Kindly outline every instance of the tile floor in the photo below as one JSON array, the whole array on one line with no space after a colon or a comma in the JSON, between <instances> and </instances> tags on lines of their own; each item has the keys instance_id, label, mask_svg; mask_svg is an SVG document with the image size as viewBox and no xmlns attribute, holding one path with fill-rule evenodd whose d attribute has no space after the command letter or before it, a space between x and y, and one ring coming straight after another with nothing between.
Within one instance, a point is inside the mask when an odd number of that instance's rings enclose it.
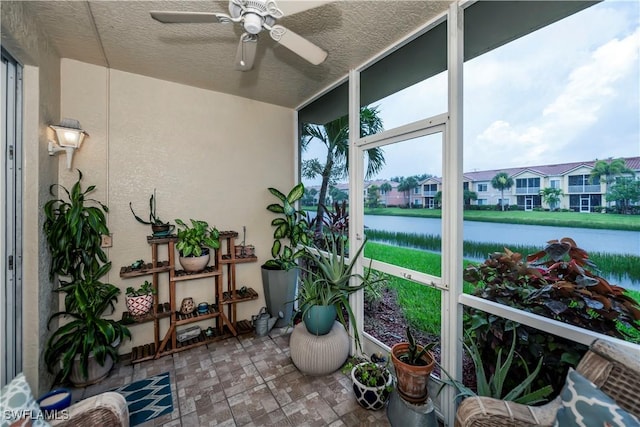
<instances>
[{"instance_id":1,"label":"tile floor","mask_svg":"<svg viewBox=\"0 0 640 427\"><path fill-rule=\"evenodd\" d=\"M126 360L121 360L114 368L109 378L98 384L74 391L74 401L94 395L141 379L168 371L172 382L173 412L145 423L144 426L303 426L390 426L385 411L368 411L360 407L354 399L350 378L339 371L326 376L307 376L298 371L289 358L289 331L274 329L267 337L257 337L252 334L229 339L160 358L132 365Z\"/></svg>"}]
</instances>

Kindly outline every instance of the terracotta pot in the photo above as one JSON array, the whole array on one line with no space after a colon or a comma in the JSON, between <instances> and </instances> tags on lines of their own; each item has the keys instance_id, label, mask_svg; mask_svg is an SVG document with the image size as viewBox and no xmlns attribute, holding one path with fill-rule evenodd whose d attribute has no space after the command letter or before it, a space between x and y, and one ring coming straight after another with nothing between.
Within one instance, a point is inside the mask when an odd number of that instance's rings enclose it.
<instances>
[{"instance_id":1,"label":"terracotta pot","mask_svg":"<svg viewBox=\"0 0 640 427\"><path fill-rule=\"evenodd\" d=\"M409 343L403 342L394 345L391 350L391 357L395 369L397 380L397 389L402 398L411 403L417 404L424 403L428 397L428 390L427 386L430 375L435 366L435 360L432 352L427 352L422 358L426 363L426 365L411 365L404 362L399 358L408 351ZM418 352L423 348L418 345Z\"/></svg>"},{"instance_id":2,"label":"terracotta pot","mask_svg":"<svg viewBox=\"0 0 640 427\"><path fill-rule=\"evenodd\" d=\"M187 272L198 272L204 270L208 264L210 257L209 253L205 254L207 255L202 255L199 257L192 256L186 257L179 256L179 262L183 268Z\"/></svg>"}]
</instances>

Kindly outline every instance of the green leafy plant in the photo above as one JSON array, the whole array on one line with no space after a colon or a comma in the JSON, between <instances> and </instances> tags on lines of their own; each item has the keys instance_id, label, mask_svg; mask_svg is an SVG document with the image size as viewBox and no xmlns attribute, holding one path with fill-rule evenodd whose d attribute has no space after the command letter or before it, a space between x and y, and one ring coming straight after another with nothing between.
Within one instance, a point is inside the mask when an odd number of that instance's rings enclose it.
<instances>
[{"instance_id":1,"label":"green leafy plant","mask_svg":"<svg viewBox=\"0 0 640 427\"><path fill-rule=\"evenodd\" d=\"M131 297L147 295L153 295L156 293L156 289L154 289L152 283L145 281L140 287L136 289L133 287L127 287L126 292L126 296Z\"/></svg>"},{"instance_id":2,"label":"green leafy plant","mask_svg":"<svg viewBox=\"0 0 640 427\"><path fill-rule=\"evenodd\" d=\"M113 285L99 282L91 279L74 288L73 296L77 306L75 312L65 311L54 313L49 320L49 327L54 319L61 316L71 317L71 321L59 327L48 340L45 350L44 358L50 372L57 372L55 382L64 381L69 377L74 363L79 363L82 375L86 378L88 374L89 356L93 355L98 363L103 366L108 355L112 358L114 362L118 360L118 353L113 343L126 337L131 338L130 332L127 327L115 320L105 319L101 317L109 308L112 314L120 290ZM79 361L75 361L76 355L79 355Z\"/></svg>"},{"instance_id":3,"label":"green leafy plant","mask_svg":"<svg viewBox=\"0 0 640 427\"><path fill-rule=\"evenodd\" d=\"M83 175L78 170L78 179L70 191L62 185L53 184L50 188L51 193L55 198L54 189L58 188L66 195L67 199L56 198L47 202L44 207L45 217L44 231L51 256L50 276L57 274L66 278L60 280L60 286L54 290L65 294L63 311L55 313L49 318L49 328L53 320L62 316L71 317L71 321L59 327L48 340L45 350L45 360L51 373L58 370L60 362L62 367L56 375L56 381L68 379L76 355L80 355L79 363L82 372L86 377L88 370L88 356L94 354L99 364L104 365L107 353L115 361L119 360L117 351L111 344L118 339L131 336L129 330L116 321L100 318L108 309L113 313L120 290L116 287L98 280L110 270L111 264L100 246L102 234L109 234L105 214L108 210L107 206L86 196L96 188L90 185L83 192L81 182Z\"/></svg>"},{"instance_id":4,"label":"green leafy plant","mask_svg":"<svg viewBox=\"0 0 640 427\"><path fill-rule=\"evenodd\" d=\"M56 273L60 276L66 276L69 280L61 281L62 285L76 282L88 276L100 277L106 273L111 265L107 263L107 256L101 247L101 236L109 234L105 215L108 211L108 207L95 199L89 198L88 194L95 190L95 186L91 185L83 191L81 181L84 174L78 169L78 179L74 184L70 191L62 185L54 184L50 186L50 195L57 197L54 191L57 187L65 194L66 198L56 198L47 202L44 207L45 221L43 227L48 249L51 255L51 263L49 273L51 280Z\"/></svg>"},{"instance_id":5,"label":"green leafy plant","mask_svg":"<svg viewBox=\"0 0 640 427\"><path fill-rule=\"evenodd\" d=\"M363 362L355 366L354 374L357 380L368 387L378 387L385 386L387 383L391 374L386 364L379 364L372 362ZM387 392L391 392L393 388L392 384L385 387Z\"/></svg>"},{"instance_id":6,"label":"green leafy plant","mask_svg":"<svg viewBox=\"0 0 640 427\"><path fill-rule=\"evenodd\" d=\"M625 294L625 289L612 285L592 271L597 271L586 251L578 247L571 238L550 241L544 249L526 257L509 249L491 254L483 264L466 267L463 279L475 286L474 295L493 301L621 339L634 340L634 335L629 330L640 330L640 308L635 300ZM525 365L533 366L542 354L545 368L536 383L536 387L550 383L557 392L561 389L569 366L574 366L588 348L552 335L475 309L466 309L465 314L465 329L471 331L484 360L494 360L498 351L509 348L513 335L517 336L516 352L523 357L513 362L519 367L507 380L512 387L524 381Z\"/></svg>"},{"instance_id":7,"label":"green leafy plant","mask_svg":"<svg viewBox=\"0 0 640 427\"><path fill-rule=\"evenodd\" d=\"M133 209L131 201L129 202L129 206L132 213L135 219L139 222L146 225L168 225L170 222L165 222L160 219L157 215L156 210L156 191L155 189L149 200L149 220L147 221L136 215Z\"/></svg>"},{"instance_id":8,"label":"green leafy plant","mask_svg":"<svg viewBox=\"0 0 640 427\"><path fill-rule=\"evenodd\" d=\"M176 246L182 257L195 256L200 256L205 253L204 249L209 248L216 250L220 248L219 231L214 227L210 228L207 222L204 221L191 219L191 227L187 225L182 219L176 219L175 221L178 226L183 228L177 231L178 241Z\"/></svg>"},{"instance_id":9,"label":"green leafy plant","mask_svg":"<svg viewBox=\"0 0 640 427\"><path fill-rule=\"evenodd\" d=\"M407 325L406 331L406 335L408 343L408 351L397 356L401 361L410 365L419 366L424 366L428 364L424 359L424 356L436 346L437 342L431 342L424 345L417 343L409 327Z\"/></svg>"},{"instance_id":10,"label":"green leafy plant","mask_svg":"<svg viewBox=\"0 0 640 427\"><path fill-rule=\"evenodd\" d=\"M553 391L552 385L547 385L532 391L532 384L540 372L543 362L543 357L539 359L534 371L530 372L528 366L522 357L516 353L516 338L514 334L511 346L506 357L503 362L503 350L499 349L494 369L487 379L488 370L485 365L480 350L468 334L467 339L471 344L463 343L466 350L472 359L476 369L476 377L477 393L455 380L440 366L441 371L445 373L448 379L443 379L443 383L454 386L459 394L455 397L485 396L497 399L511 401L527 405L533 405L544 402ZM505 387L506 379L514 373L513 362L516 355L523 361L526 376L524 380L511 389Z\"/></svg>"},{"instance_id":11,"label":"green leafy plant","mask_svg":"<svg viewBox=\"0 0 640 427\"><path fill-rule=\"evenodd\" d=\"M273 234L274 240L271 250L272 259L265 262L264 267L270 269L290 270L296 266L296 260L304 255L304 250L298 248L298 244L307 245L310 241L309 234L310 232L304 211L296 209L295 205L302 197L304 193L304 187L302 183L299 183L286 195L274 188L268 188L269 192L277 198L280 203L275 203L267 205L267 210L281 216L272 220L271 225L276 227ZM288 239L288 244L282 243Z\"/></svg>"},{"instance_id":12,"label":"green leafy plant","mask_svg":"<svg viewBox=\"0 0 640 427\"><path fill-rule=\"evenodd\" d=\"M302 268L304 273L297 300L302 311L303 318L312 305L335 305L339 321L346 329L351 321L354 325L354 336L357 348L360 348L359 334L355 325L355 317L349 302L349 296L353 293L373 286L383 278L373 276L370 269L363 275L354 272L356 260L364 249L366 242L366 238L358 250L348 259L344 256L345 250L345 240L329 239L326 246L330 247L327 251L312 247L304 247L306 266ZM352 279L360 283L352 286Z\"/></svg>"}]
</instances>

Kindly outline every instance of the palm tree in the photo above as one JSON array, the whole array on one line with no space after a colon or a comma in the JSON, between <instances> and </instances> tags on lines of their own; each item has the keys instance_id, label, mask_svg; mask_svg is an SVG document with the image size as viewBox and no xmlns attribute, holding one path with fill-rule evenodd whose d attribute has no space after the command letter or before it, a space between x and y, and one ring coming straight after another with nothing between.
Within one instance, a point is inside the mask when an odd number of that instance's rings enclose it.
<instances>
[{"instance_id":1,"label":"palm tree","mask_svg":"<svg viewBox=\"0 0 640 427\"><path fill-rule=\"evenodd\" d=\"M464 206L467 207L471 205L471 202L477 200L477 193L473 191L466 189L463 192L463 194Z\"/></svg>"},{"instance_id":2,"label":"palm tree","mask_svg":"<svg viewBox=\"0 0 640 427\"><path fill-rule=\"evenodd\" d=\"M385 182L380 186L381 194L385 195L384 199L384 203L385 207L387 206L387 202L388 198L385 196L390 192L391 192L393 188L391 184L389 182Z\"/></svg>"},{"instance_id":3,"label":"palm tree","mask_svg":"<svg viewBox=\"0 0 640 427\"><path fill-rule=\"evenodd\" d=\"M617 176L627 173L634 175L633 170L627 167L625 160L621 158L615 159L610 158L607 160L596 160L590 176L591 183L600 182L606 184L606 192L608 192L611 185L615 180ZM607 199L607 207L611 202Z\"/></svg>"},{"instance_id":4,"label":"palm tree","mask_svg":"<svg viewBox=\"0 0 640 427\"><path fill-rule=\"evenodd\" d=\"M311 140L316 139L324 144L327 150L326 158L323 165L316 159L303 163L302 173L305 178L313 179L320 174L322 181L319 194L319 200L325 200L330 182L345 176L348 172L349 138L348 114L324 125L310 124L304 124L302 132L301 143L302 149L305 150ZM376 134L383 130L383 125L377 107L364 106L360 110L360 137ZM368 160L365 178L370 178L380 171L385 162L382 149L374 148L366 151ZM319 203L316 215L321 219L324 215L324 205ZM318 220L315 233L320 234L322 230L322 221Z\"/></svg>"},{"instance_id":5,"label":"palm tree","mask_svg":"<svg viewBox=\"0 0 640 427\"><path fill-rule=\"evenodd\" d=\"M411 203L411 199L410 192L417 187L418 187L419 183L415 176L411 176L407 178L402 178L398 186L398 191L403 192L407 194L407 198L409 201L409 207L411 208L412 204Z\"/></svg>"},{"instance_id":6,"label":"palm tree","mask_svg":"<svg viewBox=\"0 0 640 427\"><path fill-rule=\"evenodd\" d=\"M505 172L500 172L495 175L491 181L491 184L493 188L501 191L501 210L504 211L504 190L510 189L514 183L513 179Z\"/></svg>"},{"instance_id":7,"label":"palm tree","mask_svg":"<svg viewBox=\"0 0 640 427\"><path fill-rule=\"evenodd\" d=\"M562 189L558 188L547 187L540 190L540 194L544 202L549 206L550 210L554 210L559 202L563 194Z\"/></svg>"}]
</instances>

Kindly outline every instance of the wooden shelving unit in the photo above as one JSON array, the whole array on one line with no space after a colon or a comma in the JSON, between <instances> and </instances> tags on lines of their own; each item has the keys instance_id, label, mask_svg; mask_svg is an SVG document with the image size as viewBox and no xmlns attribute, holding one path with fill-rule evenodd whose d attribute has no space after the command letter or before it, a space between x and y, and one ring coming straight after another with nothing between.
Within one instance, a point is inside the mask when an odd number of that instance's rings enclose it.
<instances>
[{"instance_id":1,"label":"wooden shelving unit","mask_svg":"<svg viewBox=\"0 0 640 427\"><path fill-rule=\"evenodd\" d=\"M153 312L143 316L132 316L127 312L123 313L121 322L128 325L133 325L150 321L154 322L154 342L134 347L131 354L131 362L136 363L149 360L202 345L206 345L232 336L253 332L253 328L249 320L237 320L236 304L258 298L258 293L252 288L243 287L236 289L236 264L256 262L258 258L252 255L236 257L235 243L238 233L234 231L224 231L220 233L221 250L212 251L212 264L199 273L188 273L183 270L176 270L176 255L175 250L176 236L157 238L150 236L146 238L151 247L152 261L137 269L126 267L120 268L120 277L126 279L151 275L153 286L155 290ZM213 293L216 302L211 305L207 313L194 312L185 316L177 310L180 303L176 299L176 286L186 286L188 281L197 279L210 279L213 283ZM213 336L207 336L203 330L196 338L180 342L177 338L177 327L211 319L215 324ZM158 292L159 274L169 273L169 302L158 303ZM169 328L160 341L160 322L161 318L169 318ZM158 260L158 248L161 244L167 246L168 260ZM223 286L223 278L226 274L226 286Z\"/></svg>"}]
</instances>

